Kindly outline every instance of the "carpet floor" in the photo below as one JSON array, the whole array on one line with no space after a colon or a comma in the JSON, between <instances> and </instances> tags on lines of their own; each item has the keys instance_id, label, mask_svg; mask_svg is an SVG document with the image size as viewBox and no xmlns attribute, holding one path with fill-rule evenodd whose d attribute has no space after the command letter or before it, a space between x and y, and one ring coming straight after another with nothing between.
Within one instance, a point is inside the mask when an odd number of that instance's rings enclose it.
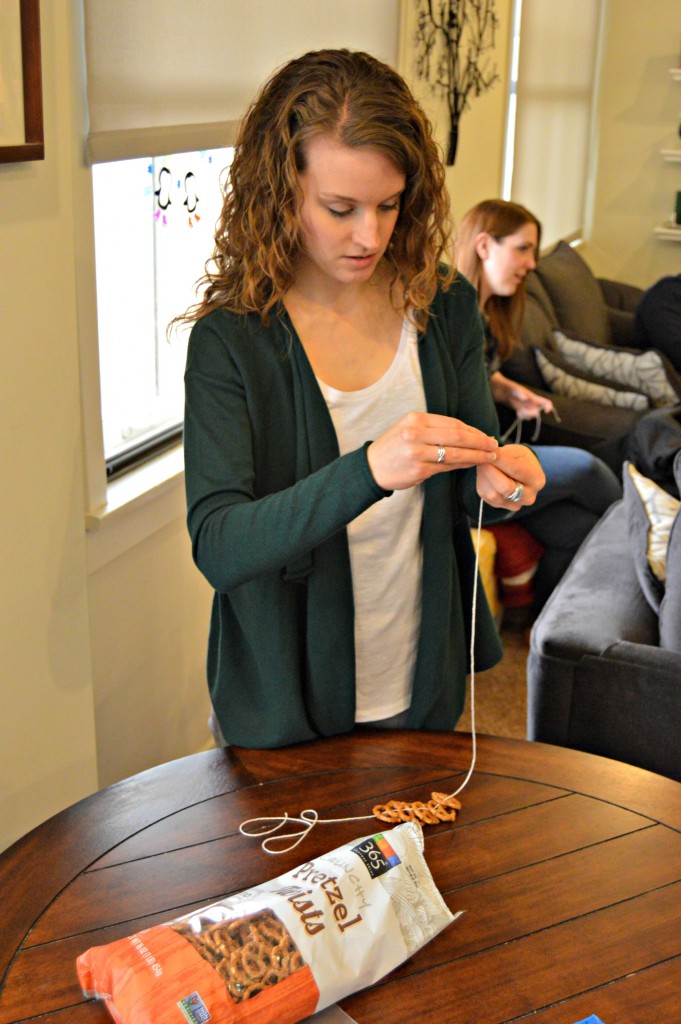
<instances>
[{"instance_id":1,"label":"carpet floor","mask_svg":"<svg viewBox=\"0 0 681 1024\"><path fill-rule=\"evenodd\" d=\"M497 666L484 672L476 673L474 682L475 696L475 721L476 733L524 739L526 735L526 664L529 647L527 629L512 624L506 627L502 624L501 637L504 648L504 656ZM457 727L457 731L471 732L471 687L469 678L465 708Z\"/></svg>"}]
</instances>

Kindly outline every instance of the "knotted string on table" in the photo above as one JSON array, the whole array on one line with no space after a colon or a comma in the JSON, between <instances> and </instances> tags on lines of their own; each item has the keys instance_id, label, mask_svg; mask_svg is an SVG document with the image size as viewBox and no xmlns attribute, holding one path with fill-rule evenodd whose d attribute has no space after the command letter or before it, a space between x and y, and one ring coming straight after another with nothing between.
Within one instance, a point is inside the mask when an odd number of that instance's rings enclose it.
<instances>
[{"instance_id":1,"label":"knotted string on table","mask_svg":"<svg viewBox=\"0 0 681 1024\"><path fill-rule=\"evenodd\" d=\"M301 811L298 817L290 816L285 812L281 815L250 818L240 824L239 830L242 835L250 837L261 838L261 848L269 854L278 855L291 851L299 845L317 824L329 824L371 820L375 818L374 814L329 819L320 817L316 810L309 808ZM470 766L463 781L454 792L435 802L435 806L441 806L453 799L466 787L474 771L477 753L475 717L475 656L474 652L476 629L476 615L480 543L484 502L481 499L478 513L472 606L470 652L471 722L471 733L472 745ZM284 831L288 826L300 826L298 830Z\"/></svg>"}]
</instances>

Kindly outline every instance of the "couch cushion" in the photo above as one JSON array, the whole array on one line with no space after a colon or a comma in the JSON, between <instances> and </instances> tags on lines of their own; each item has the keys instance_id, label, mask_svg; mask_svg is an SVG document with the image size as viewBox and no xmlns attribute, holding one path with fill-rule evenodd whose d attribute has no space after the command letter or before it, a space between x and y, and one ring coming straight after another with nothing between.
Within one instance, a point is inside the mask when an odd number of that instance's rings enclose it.
<instances>
[{"instance_id":1,"label":"couch cushion","mask_svg":"<svg viewBox=\"0 0 681 1024\"><path fill-rule=\"evenodd\" d=\"M523 356L534 364L532 353L534 347L553 349L553 330L560 326L558 322L549 296L536 273L532 270L525 278L525 303L520 333L522 345L516 347L511 358L516 359ZM538 373L535 365L534 374Z\"/></svg>"},{"instance_id":2,"label":"couch cushion","mask_svg":"<svg viewBox=\"0 0 681 1024\"><path fill-rule=\"evenodd\" d=\"M640 586L651 607L659 613L662 600L665 595L666 571L671 530L681 504L679 500L670 495L654 482L641 474L631 462L626 462L623 470L624 499L629 531L629 544Z\"/></svg>"},{"instance_id":3,"label":"couch cushion","mask_svg":"<svg viewBox=\"0 0 681 1024\"><path fill-rule=\"evenodd\" d=\"M581 340L558 329L553 332L556 349L569 364L597 379L611 381L647 396L655 407L675 405L681 397L681 379L674 368L662 354L653 349L645 351L617 348Z\"/></svg>"},{"instance_id":4,"label":"couch cushion","mask_svg":"<svg viewBox=\"0 0 681 1024\"><path fill-rule=\"evenodd\" d=\"M528 273L525 279L525 289L526 307L531 305L539 311L550 330L560 326L551 298L536 270Z\"/></svg>"},{"instance_id":5,"label":"couch cushion","mask_svg":"<svg viewBox=\"0 0 681 1024\"><path fill-rule=\"evenodd\" d=\"M660 647L681 653L681 511L676 516L671 527L667 551L665 592L661 602L659 615ZM681 494L681 449L674 460L674 471L677 487Z\"/></svg>"},{"instance_id":6,"label":"couch cushion","mask_svg":"<svg viewBox=\"0 0 681 1024\"><path fill-rule=\"evenodd\" d=\"M615 406L637 410L646 410L650 408L650 401L646 395L628 388L609 380L598 380L588 373L576 368L563 359L559 354L543 351L537 348L534 355L545 386L551 391L570 398L578 398L609 406Z\"/></svg>"},{"instance_id":7,"label":"couch cushion","mask_svg":"<svg viewBox=\"0 0 681 1024\"><path fill-rule=\"evenodd\" d=\"M573 332L581 338L606 344L612 341L608 312L599 283L583 258L566 242L560 241L552 251L540 258L535 271L551 300L559 324L562 329Z\"/></svg>"},{"instance_id":8,"label":"couch cushion","mask_svg":"<svg viewBox=\"0 0 681 1024\"><path fill-rule=\"evenodd\" d=\"M544 386L534 358L533 349L546 347L553 348L553 329L558 326L549 298L536 274L532 271L526 276L525 287L526 298L521 326L521 344L515 346L510 356L502 365L502 372L513 380L519 381L528 387L541 390Z\"/></svg>"}]
</instances>

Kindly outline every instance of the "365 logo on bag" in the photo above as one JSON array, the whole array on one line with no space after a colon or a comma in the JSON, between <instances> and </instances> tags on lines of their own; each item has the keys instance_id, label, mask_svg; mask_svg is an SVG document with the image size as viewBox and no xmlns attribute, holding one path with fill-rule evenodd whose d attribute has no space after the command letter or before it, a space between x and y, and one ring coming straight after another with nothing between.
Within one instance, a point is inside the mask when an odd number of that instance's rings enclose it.
<instances>
[{"instance_id":1,"label":"365 logo on bag","mask_svg":"<svg viewBox=\"0 0 681 1024\"><path fill-rule=\"evenodd\" d=\"M366 866L372 879L390 870L400 864L400 860L390 844L383 834L379 833L352 848L352 852L356 853Z\"/></svg>"}]
</instances>

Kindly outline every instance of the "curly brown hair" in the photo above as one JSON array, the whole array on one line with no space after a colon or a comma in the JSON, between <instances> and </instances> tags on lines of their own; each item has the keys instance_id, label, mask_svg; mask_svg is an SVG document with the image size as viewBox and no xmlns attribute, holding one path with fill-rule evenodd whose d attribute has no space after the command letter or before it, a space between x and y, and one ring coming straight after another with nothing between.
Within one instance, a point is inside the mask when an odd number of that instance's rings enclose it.
<instances>
[{"instance_id":1,"label":"curly brown hair","mask_svg":"<svg viewBox=\"0 0 681 1024\"><path fill-rule=\"evenodd\" d=\"M203 289L202 299L178 320L189 323L220 307L239 313L257 312L264 320L293 284L302 247L299 212L302 200L300 176L305 169L306 145L314 136L327 135L350 147L368 147L384 154L407 179L398 218L386 256L394 271L394 283L400 282L404 305L419 326L424 326L439 280L448 288L455 274L449 250L451 233L450 210L442 161L428 119L400 74L368 53L329 49L307 53L281 67L263 86L241 124L225 190L223 205L215 236L215 249L198 286Z\"/></svg>"},{"instance_id":2,"label":"curly brown hair","mask_svg":"<svg viewBox=\"0 0 681 1024\"><path fill-rule=\"evenodd\" d=\"M456 250L458 269L471 281L480 295L482 272L482 264L476 248L476 240L481 233L487 233L498 242L530 223L536 225L538 237L537 249L541 240L541 224L534 214L520 204L500 199L488 199L479 203L468 211L463 218L457 231ZM491 332L496 342L502 363L508 358L519 341L520 329L525 302L525 285L524 281L511 296L492 295L487 299L483 312L489 321Z\"/></svg>"}]
</instances>

